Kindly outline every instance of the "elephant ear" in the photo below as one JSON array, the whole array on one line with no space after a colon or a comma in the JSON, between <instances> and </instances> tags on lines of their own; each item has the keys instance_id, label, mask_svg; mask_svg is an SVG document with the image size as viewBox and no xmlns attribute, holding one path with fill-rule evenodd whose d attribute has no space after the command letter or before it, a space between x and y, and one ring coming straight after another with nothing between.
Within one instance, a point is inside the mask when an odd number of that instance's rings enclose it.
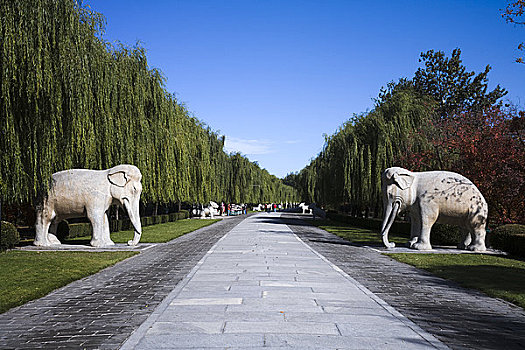
<instances>
[{"instance_id":1,"label":"elephant ear","mask_svg":"<svg viewBox=\"0 0 525 350\"><path fill-rule=\"evenodd\" d=\"M119 187L123 187L127 184L128 180L128 179L125 172L121 171L119 171L112 173L108 174L108 179L110 183L114 185Z\"/></svg>"},{"instance_id":2,"label":"elephant ear","mask_svg":"<svg viewBox=\"0 0 525 350\"><path fill-rule=\"evenodd\" d=\"M397 186L402 190L404 190L408 188L412 185L414 178L415 177L411 174L407 173L396 173L393 175L393 179Z\"/></svg>"}]
</instances>

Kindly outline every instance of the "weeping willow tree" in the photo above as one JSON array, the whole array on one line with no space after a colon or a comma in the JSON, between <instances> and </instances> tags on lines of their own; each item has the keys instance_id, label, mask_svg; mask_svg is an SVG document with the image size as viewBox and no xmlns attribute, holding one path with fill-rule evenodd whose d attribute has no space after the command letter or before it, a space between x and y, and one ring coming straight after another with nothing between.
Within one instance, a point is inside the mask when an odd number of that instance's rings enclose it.
<instances>
[{"instance_id":1,"label":"weeping willow tree","mask_svg":"<svg viewBox=\"0 0 525 350\"><path fill-rule=\"evenodd\" d=\"M333 135L326 137L325 144L320 154L307 166L296 175L292 182L298 189L304 201L315 202L335 208L345 205L347 209L355 214L379 213L381 204L381 172L386 168L394 165L403 153L407 152L408 144L413 145L414 140L409 140L409 134L413 138L413 131L422 127L433 114L433 102L428 98L408 89L397 91L380 103L370 112L355 116L341 126Z\"/></svg>"},{"instance_id":2,"label":"weeping willow tree","mask_svg":"<svg viewBox=\"0 0 525 350\"><path fill-rule=\"evenodd\" d=\"M34 202L38 196L46 191L51 174L57 171L73 168L104 169L123 163L138 165L143 174L143 199L150 203L225 201L246 202L297 200L297 192L240 154L227 154L224 150L224 137L217 134L191 114L186 107L166 91L165 78L159 70L149 68L145 49L140 46L131 47L121 44L112 45L102 39L105 21L104 17L74 0L0 0L0 176L1 199L6 203Z\"/></svg>"}]
</instances>

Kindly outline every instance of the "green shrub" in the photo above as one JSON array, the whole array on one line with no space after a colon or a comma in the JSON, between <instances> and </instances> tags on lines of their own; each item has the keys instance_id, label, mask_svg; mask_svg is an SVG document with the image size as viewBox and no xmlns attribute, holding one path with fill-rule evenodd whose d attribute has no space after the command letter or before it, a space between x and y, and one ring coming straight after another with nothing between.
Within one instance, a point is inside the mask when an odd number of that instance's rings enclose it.
<instances>
[{"instance_id":1,"label":"green shrub","mask_svg":"<svg viewBox=\"0 0 525 350\"><path fill-rule=\"evenodd\" d=\"M91 223L78 223L76 224L69 224L69 238L81 237L86 236L91 236L92 234L92 228Z\"/></svg>"},{"instance_id":2,"label":"green shrub","mask_svg":"<svg viewBox=\"0 0 525 350\"><path fill-rule=\"evenodd\" d=\"M440 224L433 225L430 237L431 239L431 243L437 245L456 245L461 242L463 236L460 228L456 226ZM332 212L328 212L326 216L332 220L337 221L361 228L373 230L380 232L382 224L382 219L370 218L354 217L342 214ZM411 223L403 221L395 221L392 225L389 234L396 234L408 237L410 237L411 227Z\"/></svg>"},{"instance_id":3,"label":"green shrub","mask_svg":"<svg viewBox=\"0 0 525 350\"><path fill-rule=\"evenodd\" d=\"M433 225L430 236L431 244L434 245L452 245L456 246L463 241L464 235L460 227L458 226L443 224L437 224L437 223Z\"/></svg>"},{"instance_id":4,"label":"green shrub","mask_svg":"<svg viewBox=\"0 0 525 350\"><path fill-rule=\"evenodd\" d=\"M515 255L521 257L525 257L525 225L515 224L506 224L498 227L491 232L490 233L490 241L491 247L497 249L505 251L510 254Z\"/></svg>"},{"instance_id":5,"label":"green shrub","mask_svg":"<svg viewBox=\"0 0 525 350\"><path fill-rule=\"evenodd\" d=\"M19 233L14 225L8 222L2 221L0 225L0 251L5 251L5 250L14 248L19 243L20 239Z\"/></svg>"},{"instance_id":6,"label":"green shrub","mask_svg":"<svg viewBox=\"0 0 525 350\"><path fill-rule=\"evenodd\" d=\"M161 215L161 221L162 223L166 223L169 222L169 215Z\"/></svg>"},{"instance_id":7,"label":"green shrub","mask_svg":"<svg viewBox=\"0 0 525 350\"><path fill-rule=\"evenodd\" d=\"M149 226L155 224L155 217L149 216L151 217L142 217L141 220L141 225L144 226ZM130 224L130 230L132 227L131 222Z\"/></svg>"},{"instance_id":8,"label":"green shrub","mask_svg":"<svg viewBox=\"0 0 525 350\"><path fill-rule=\"evenodd\" d=\"M332 220L348 224L354 226L358 227L377 231L379 233L381 229L382 223L382 219L372 218L368 218L354 217L347 215L330 212L328 212L326 216ZM410 234L410 223L401 221L395 221L392 225L389 233L391 233L409 236Z\"/></svg>"}]
</instances>

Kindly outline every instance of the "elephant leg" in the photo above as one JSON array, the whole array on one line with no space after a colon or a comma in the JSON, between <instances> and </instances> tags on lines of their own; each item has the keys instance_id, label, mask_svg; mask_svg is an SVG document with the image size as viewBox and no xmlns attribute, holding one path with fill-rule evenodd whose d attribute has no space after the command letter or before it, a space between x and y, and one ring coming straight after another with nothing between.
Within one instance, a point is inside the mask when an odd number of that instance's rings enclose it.
<instances>
[{"instance_id":1,"label":"elephant leg","mask_svg":"<svg viewBox=\"0 0 525 350\"><path fill-rule=\"evenodd\" d=\"M438 216L437 212L429 210L425 210L421 212L420 221L421 219L421 231L419 237L418 242L413 244L412 248L419 250L431 250L432 248L430 241L430 235L431 229L436 220Z\"/></svg>"},{"instance_id":2,"label":"elephant leg","mask_svg":"<svg viewBox=\"0 0 525 350\"><path fill-rule=\"evenodd\" d=\"M51 246L49 245L61 244L54 234L49 234L49 229L52 221L55 215L54 211L50 213L48 208L37 209L37 216L35 224L35 239L33 244L37 246Z\"/></svg>"},{"instance_id":3,"label":"elephant leg","mask_svg":"<svg viewBox=\"0 0 525 350\"><path fill-rule=\"evenodd\" d=\"M486 219L482 218L474 222L470 229L470 233L472 237L472 241L467 247L468 250L475 251L486 251L485 239L486 235Z\"/></svg>"},{"instance_id":4,"label":"elephant leg","mask_svg":"<svg viewBox=\"0 0 525 350\"><path fill-rule=\"evenodd\" d=\"M106 225L109 233L109 224L105 215L105 212L101 210L100 211L96 211L88 211L88 217L91 222L93 231L92 238L90 242L91 246L96 247L102 247L108 245L108 243L105 236L106 232Z\"/></svg>"},{"instance_id":5,"label":"elephant leg","mask_svg":"<svg viewBox=\"0 0 525 350\"><path fill-rule=\"evenodd\" d=\"M50 220L39 210L37 212L37 216L35 226L35 234L34 245L39 246L49 246L50 244L47 238L49 228L50 224Z\"/></svg>"},{"instance_id":6,"label":"elephant leg","mask_svg":"<svg viewBox=\"0 0 525 350\"><path fill-rule=\"evenodd\" d=\"M115 245L115 243L111 240L109 222L107 212L104 213L103 233L102 239L105 245Z\"/></svg>"},{"instance_id":7,"label":"elephant leg","mask_svg":"<svg viewBox=\"0 0 525 350\"><path fill-rule=\"evenodd\" d=\"M422 229L421 224L421 220L419 216L420 215L411 215L411 235L410 239L407 243L408 247L412 248L416 242L417 242Z\"/></svg>"},{"instance_id":8,"label":"elephant leg","mask_svg":"<svg viewBox=\"0 0 525 350\"><path fill-rule=\"evenodd\" d=\"M467 246L467 249L473 251L478 251L483 252L481 251L486 251L486 247L485 242L486 232L485 228L479 228L474 231L473 235L474 239L473 239L472 243Z\"/></svg>"}]
</instances>

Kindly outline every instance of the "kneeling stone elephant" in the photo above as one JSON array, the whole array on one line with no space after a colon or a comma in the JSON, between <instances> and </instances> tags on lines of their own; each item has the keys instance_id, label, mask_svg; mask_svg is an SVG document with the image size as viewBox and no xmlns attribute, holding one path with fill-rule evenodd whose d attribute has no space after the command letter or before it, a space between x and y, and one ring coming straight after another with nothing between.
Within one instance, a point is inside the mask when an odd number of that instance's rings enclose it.
<instances>
[{"instance_id":1,"label":"kneeling stone elephant","mask_svg":"<svg viewBox=\"0 0 525 350\"><path fill-rule=\"evenodd\" d=\"M142 189L141 180L142 176L140 171L136 166L123 164L107 170L72 169L59 172L53 174L51 186L48 194L37 207L37 216L35 225L36 233L34 244L38 246L47 246L61 244L54 234L59 222L65 219L76 217L88 217L92 225L93 231L91 245L95 247L114 245L110 237L109 224L106 212L113 203L122 206L127 212L135 231L133 240L128 241L128 245L136 245L141 239L141 224L139 212L139 202Z\"/></svg>"},{"instance_id":2,"label":"kneeling stone elephant","mask_svg":"<svg viewBox=\"0 0 525 350\"><path fill-rule=\"evenodd\" d=\"M384 210L383 222L381 230L383 241L387 248L391 248L396 245L388 241L388 232L395 218L399 212L408 210L411 220L411 238L409 242L410 247L420 250L428 250L432 249L430 242L430 232L434 222L457 225L462 227L466 234L460 248L476 251L485 251L485 230L488 212L487 202L477 188L470 180L459 174L445 171L411 172L401 167L393 167L385 170L382 175L382 187Z\"/></svg>"}]
</instances>

